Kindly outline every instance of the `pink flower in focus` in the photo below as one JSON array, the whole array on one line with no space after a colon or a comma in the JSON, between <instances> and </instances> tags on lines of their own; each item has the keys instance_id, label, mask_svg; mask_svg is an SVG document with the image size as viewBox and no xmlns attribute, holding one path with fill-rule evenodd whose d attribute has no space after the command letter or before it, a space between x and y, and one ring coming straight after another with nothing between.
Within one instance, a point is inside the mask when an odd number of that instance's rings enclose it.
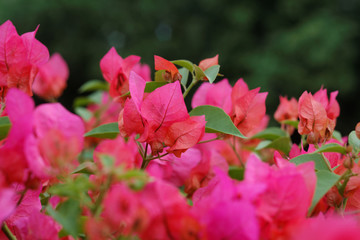
<instances>
[{"instance_id":1,"label":"pink flower in focus","mask_svg":"<svg viewBox=\"0 0 360 240\"><path fill-rule=\"evenodd\" d=\"M321 89L312 96L311 94L305 91L301 96L299 100L299 118L300 120L298 130L301 135L308 134L308 143L317 143L330 138L334 130L336 123L336 118L340 115L340 110L338 102L336 101L337 91L330 93L330 100L328 100L327 93L327 89Z\"/></svg>"},{"instance_id":2,"label":"pink flower in focus","mask_svg":"<svg viewBox=\"0 0 360 240\"><path fill-rule=\"evenodd\" d=\"M66 83L69 76L69 69L67 64L64 60L59 53L55 53L55 54L51 56L48 62L39 67L39 72L35 80L33 85L33 89L34 93L44 99L49 100L57 99L61 96L63 92L66 87Z\"/></svg>"}]
</instances>

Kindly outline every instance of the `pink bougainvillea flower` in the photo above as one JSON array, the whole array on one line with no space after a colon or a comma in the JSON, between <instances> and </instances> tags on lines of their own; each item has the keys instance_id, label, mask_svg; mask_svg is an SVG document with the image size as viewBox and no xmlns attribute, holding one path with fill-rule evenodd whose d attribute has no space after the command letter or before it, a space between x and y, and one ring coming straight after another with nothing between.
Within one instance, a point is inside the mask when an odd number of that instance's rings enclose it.
<instances>
[{"instance_id":1,"label":"pink bougainvillea flower","mask_svg":"<svg viewBox=\"0 0 360 240\"><path fill-rule=\"evenodd\" d=\"M311 240L316 240L320 239L329 240L338 240L345 239L354 240L359 239L360 233L360 225L358 219L348 216L343 217L337 216L325 217L321 215L320 216L313 218L308 219L302 224L293 230L291 236L287 239L296 240L300 240L304 239Z\"/></svg>"},{"instance_id":2,"label":"pink bougainvillea flower","mask_svg":"<svg viewBox=\"0 0 360 240\"><path fill-rule=\"evenodd\" d=\"M230 115L235 125L239 130L242 133L246 136L249 136L254 130L259 128L265 116L266 110L265 101L268 93L259 93L260 87L249 91L247 84L240 78L236 83L232 90L231 96L232 100L233 110L231 115Z\"/></svg>"},{"instance_id":3,"label":"pink bougainvillea flower","mask_svg":"<svg viewBox=\"0 0 360 240\"><path fill-rule=\"evenodd\" d=\"M249 188L236 183L225 173L219 169L215 169L216 176L211 180L207 186L199 189L194 193L193 198L194 206L192 210L196 216L200 219L200 222L206 226L206 236L210 239L259 239L259 226L256 214L255 206L252 202L252 199L257 197L264 190L264 186L254 184Z\"/></svg>"},{"instance_id":4,"label":"pink bougainvillea flower","mask_svg":"<svg viewBox=\"0 0 360 240\"><path fill-rule=\"evenodd\" d=\"M0 154L0 168L8 182L30 183L33 177L41 179L50 177L53 170L57 172L63 167L73 161L81 150L83 146L83 142L84 126L80 117L71 113L58 103L44 104L34 109L34 103L32 99L24 93L15 89L10 89L6 101L7 111L12 125L11 129L4 145L0 148L0 152L5 154Z\"/></svg>"},{"instance_id":5,"label":"pink bougainvillea flower","mask_svg":"<svg viewBox=\"0 0 360 240\"><path fill-rule=\"evenodd\" d=\"M204 129L203 125L204 121L200 118L190 118L185 105L179 82L170 83L158 88L149 94L144 98L145 81L133 71L130 75L130 88L131 98L126 101L123 111L119 115L119 127L120 133L124 136L129 136L133 134L140 134L138 141L150 144L153 156L163 151L164 145L170 147L169 151L175 153L179 156L188 148L197 143L200 139L202 135L201 133ZM187 137L189 141L184 145L181 141ZM173 132L182 125L182 132ZM189 132L192 128L193 132Z\"/></svg>"},{"instance_id":6,"label":"pink bougainvillea flower","mask_svg":"<svg viewBox=\"0 0 360 240\"><path fill-rule=\"evenodd\" d=\"M59 53L54 53L56 54L52 55L48 62L43 65L39 67L39 72L37 76L34 81L33 88L34 93L44 99L49 100L56 99L61 96L62 93L66 87L66 83L69 76L69 69L67 64L64 60Z\"/></svg>"},{"instance_id":7,"label":"pink bougainvillea flower","mask_svg":"<svg viewBox=\"0 0 360 240\"><path fill-rule=\"evenodd\" d=\"M181 155L181 153L185 152L188 148L192 147L199 142L204 134L206 121L205 120L205 116L193 116L184 121L178 122L173 123L169 128L165 137L164 144L171 147L165 151L172 153L179 158Z\"/></svg>"},{"instance_id":8,"label":"pink bougainvillea flower","mask_svg":"<svg viewBox=\"0 0 360 240\"><path fill-rule=\"evenodd\" d=\"M100 165L101 161L99 159L99 155L103 154L108 155L114 158L115 162L114 161L114 166L124 165L123 166L128 169L140 168L142 162L142 158L138 150L137 145L133 139L134 138L130 138L126 143L124 139L120 136L113 140L105 140L101 142L96 148L94 152L94 162Z\"/></svg>"},{"instance_id":9,"label":"pink bougainvillea flower","mask_svg":"<svg viewBox=\"0 0 360 240\"><path fill-rule=\"evenodd\" d=\"M298 116L298 104L295 98L292 98L289 100L285 97L280 96L280 103L276 111L275 110L274 118L279 122L286 120L297 120Z\"/></svg>"},{"instance_id":10,"label":"pink bougainvillea flower","mask_svg":"<svg viewBox=\"0 0 360 240\"><path fill-rule=\"evenodd\" d=\"M32 94L31 86L38 71L38 67L48 61L49 57L49 53L47 48L35 38L35 36L37 29L33 32L29 32L19 36L12 22L8 20L0 26L0 80L0 88L2 88L3 98L8 88L16 87L31 96Z\"/></svg>"},{"instance_id":11,"label":"pink bougainvillea flower","mask_svg":"<svg viewBox=\"0 0 360 240\"><path fill-rule=\"evenodd\" d=\"M217 55L211 58L203 59L205 60L200 61L199 66L203 71L204 71L209 68L215 65L218 65L218 60L219 56L217 53Z\"/></svg>"},{"instance_id":12,"label":"pink bougainvillea flower","mask_svg":"<svg viewBox=\"0 0 360 240\"><path fill-rule=\"evenodd\" d=\"M128 235L137 232L141 231L147 223L147 213L143 206L143 204L141 203L138 195L123 184L119 183L112 186L108 192L105 198L103 203L104 209L102 213L102 216L106 224L117 236L124 235Z\"/></svg>"},{"instance_id":13,"label":"pink bougainvillea flower","mask_svg":"<svg viewBox=\"0 0 360 240\"><path fill-rule=\"evenodd\" d=\"M277 159L278 168L274 168L263 162L255 156L251 155L247 162L245 174L245 181L249 183L261 183L266 184L266 190L258 199L257 213L260 219L262 239L275 239L287 236L293 225L305 220L315 189L316 179L313 162L304 163L296 167L295 165L283 159Z\"/></svg>"},{"instance_id":14,"label":"pink bougainvillea flower","mask_svg":"<svg viewBox=\"0 0 360 240\"><path fill-rule=\"evenodd\" d=\"M196 92L193 97L192 102L192 108L202 105L210 105L222 108L227 114L230 114L232 109L231 98L231 94L232 88L227 79L224 79L216 83L211 84L206 82L201 84L201 85Z\"/></svg>"},{"instance_id":15,"label":"pink bougainvillea flower","mask_svg":"<svg viewBox=\"0 0 360 240\"><path fill-rule=\"evenodd\" d=\"M122 95L126 94L129 90L129 77L130 71L136 71L140 75L146 80L150 80L150 72L148 67L141 66L139 62L141 57L132 55L124 59L119 55L114 47L112 47L105 56L101 59L100 63L100 67L104 78L110 84L110 88L109 92L111 97L115 98L120 101L124 100L127 97Z\"/></svg>"},{"instance_id":16,"label":"pink bougainvillea flower","mask_svg":"<svg viewBox=\"0 0 360 240\"><path fill-rule=\"evenodd\" d=\"M143 190L140 193L139 199L149 214L148 223L143 231L140 232L140 239L201 239L201 226L195 217L190 211L190 208L185 199L180 193L178 189L172 185L158 179L157 181L147 184Z\"/></svg>"},{"instance_id":17,"label":"pink bougainvillea flower","mask_svg":"<svg viewBox=\"0 0 360 240\"><path fill-rule=\"evenodd\" d=\"M330 101L328 100L327 93L326 89L321 89L313 95L305 91L301 96L299 100L299 118L300 120L298 130L301 135L308 134L308 143L317 143L321 141L329 139L332 135L336 124L336 118L339 116L340 110L338 102L336 101L337 91L330 93Z\"/></svg>"},{"instance_id":18,"label":"pink bougainvillea flower","mask_svg":"<svg viewBox=\"0 0 360 240\"><path fill-rule=\"evenodd\" d=\"M180 81L182 77L175 65L169 61L159 56L155 55L154 54L155 70L157 71L161 70L165 70L165 74L163 76L166 81L171 82Z\"/></svg>"},{"instance_id":19,"label":"pink bougainvillea flower","mask_svg":"<svg viewBox=\"0 0 360 240\"><path fill-rule=\"evenodd\" d=\"M190 177L191 172L193 168L197 166L200 162L202 157L201 153L198 149L190 148L186 152L182 154L180 158L177 158L173 155L168 155L161 158L163 160L155 159L150 162L146 169L148 173L152 176L160 178L173 184L174 185L179 187L185 184L185 183Z\"/></svg>"}]
</instances>

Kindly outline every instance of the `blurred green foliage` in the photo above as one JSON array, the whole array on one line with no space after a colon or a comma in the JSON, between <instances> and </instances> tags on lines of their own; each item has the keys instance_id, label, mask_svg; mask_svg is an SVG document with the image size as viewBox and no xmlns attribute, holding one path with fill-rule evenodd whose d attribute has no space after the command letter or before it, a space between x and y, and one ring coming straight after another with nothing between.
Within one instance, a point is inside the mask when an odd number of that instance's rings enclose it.
<instances>
[{"instance_id":1,"label":"blurred green foliage","mask_svg":"<svg viewBox=\"0 0 360 240\"><path fill-rule=\"evenodd\" d=\"M245 0L241 1L193 0L172 1L162 0L105 0L101 1L83 0L56 0L51 1L39 0L0 0L0 22L11 19L20 33L33 30L37 24L41 25L36 37L48 47L51 53L60 52L68 62L71 74L66 95L59 100L70 109L72 99L77 93L78 87L87 80L96 78L102 79L98 61L114 45L121 56L133 54L142 56L142 62L153 65L153 55L156 54L172 60L177 59L187 59L196 62L219 53L220 59L221 71L232 83L241 77L253 88L259 86L265 91L269 92L267 103L269 114L273 114L279 101L277 96L284 95L298 98L304 90L315 92L322 86L332 91L339 90L338 98L342 111L338 123L340 129L346 135L360 119L360 111L354 107L358 101L357 93L360 89L359 76L360 51L359 42L360 2L355 0L300 0L296 1L280 0L259 1Z\"/></svg>"}]
</instances>

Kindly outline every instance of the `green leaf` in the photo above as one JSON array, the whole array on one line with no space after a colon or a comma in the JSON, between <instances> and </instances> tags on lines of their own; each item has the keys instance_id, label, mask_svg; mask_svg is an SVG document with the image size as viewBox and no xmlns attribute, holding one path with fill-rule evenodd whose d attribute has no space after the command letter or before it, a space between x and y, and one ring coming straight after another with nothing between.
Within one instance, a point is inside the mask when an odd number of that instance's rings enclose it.
<instances>
[{"instance_id":1,"label":"green leaf","mask_svg":"<svg viewBox=\"0 0 360 240\"><path fill-rule=\"evenodd\" d=\"M244 179L244 168L240 168L236 166L229 166L229 168L228 172L229 176L233 179L240 180L240 181Z\"/></svg>"},{"instance_id":2,"label":"green leaf","mask_svg":"<svg viewBox=\"0 0 360 240\"><path fill-rule=\"evenodd\" d=\"M309 210L310 214L314 208L320 200L336 183L340 178L341 176L335 174L331 172L323 170L321 170L316 172L317 180L314 197L313 197L311 206Z\"/></svg>"},{"instance_id":3,"label":"green leaf","mask_svg":"<svg viewBox=\"0 0 360 240\"><path fill-rule=\"evenodd\" d=\"M166 82L157 82L151 81L153 82L146 82L146 84L144 92L150 93L151 92L158 88L163 86L167 84Z\"/></svg>"},{"instance_id":4,"label":"green leaf","mask_svg":"<svg viewBox=\"0 0 360 240\"><path fill-rule=\"evenodd\" d=\"M154 81L157 82L166 82L166 81L163 77L163 73L167 72L165 71L167 70L159 70L155 72L155 74Z\"/></svg>"},{"instance_id":5,"label":"green leaf","mask_svg":"<svg viewBox=\"0 0 360 240\"><path fill-rule=\"evenodd\" d=\"M89 174L93 174L93 171L89 170L94 166L94 163L89 161L86 161L82 163L72 172L70 173L73 174L82 173Z\"/></svg>"},{"instance_id":6,"label":"green leaf","mask_svg":"<svg viewBox=\"0 0 360 240\"><path fill-rule=\"evenodd\" d=\"M220 108L214 106L206 105L202 105L204 106L199 106L195 108L190 112L190 116L198 116L205 115L205 120L207 121L206 126L206 132L217 133L223 133L228 134L242 138L246 138L236 127L233 123L228 115Z\"/></svg>"},{"instance_id":7,"label":"green leaf","mask_svg":"<svg viewBox=\"0 0 360 240\"><path fill-rule=\"evenodd\" d=\"M287 136L287 133L283 130L280 128L274 127L270 127L254 135L252 138L253 139L257 138L269 140L274 140L278 138Z\"/></svg>"},{"instance_id":8,"label":"green leaf","mask_svg":"<svg viewBox=\"0 0 360 240\"><path fill-rule=\"evenodd\" d=\"M206 74L205 74L201 68L196 65L194 65L195 74L196 80L203 80L207 78Z\"/></svg>"},{"instance_id":9,"label":"green leaf","mask_svg":"<svg viewBox=\"0 0 360 240\"><path fill-rule=\"evenodd\" d=\"M11 127L11 123L8 117L6 116L4 117L0 117L0 140L2 140L6 138Z\"/></svg>"},{"instance_id":10,"label":"green leaf","mask_svg":"<svg viewBox=\"0 0 360 240\"><path fill-rule=\"evenodd\" d=\"M194 70L194 64L191 62L187 60L173 60L175 61L170 61L173 63L179 66L183 67L187 69L191 72Z\"/></svg>"},{"instance_id":11,"label":"green leaf","mask_svg":"<svg viewBox=\"0 0 360 240\"><path fill-rule=\"evenodd\" d=\"M81 226L80 222L81 210L80 205L78 201L72 199L68 199L68 200L60 204L55 211L49 204L46 208L46 209L50 216L51 216L59 223L63 226L64 231L71 235L76 239L77 239L78 234L81 233Z\"/></svg>"},{"instance_id":12,"label":"green leaf","mask_svg":"<svg viewBox=\"0 0 360 240\"><path fill-rule=\"evenodd\" d=\"M85 133L84 137L90 137L103 138L112 139L116 138L119 132L118 123L116 122L112 123L111 123L100 125L99 127L95 128L90 131L86 133Z\"/></svg>"},{"instance_id":13,"label":"green leaf","mask_svg":"<svg viewBox=\"0 0 360 240\"><path fill-rule=\"evenodd\" d=\"M188 81L189 71L188 69L184 68L180 68L179 71L180 74L182 75L181 84L184 88L184 89L188 88L186 86Z\"/></svg>"},{"instance_id":14,"label":"green leaf","mask_svg":"<svg viewBox=\"0 0 360 240\"><path fill-rule=\"evenodd\" d=\"M86 92L99 90L108 91L109 87L109 84L107 82L99 80L90 80L85 83L79 88L79 92L82 93Z\"/></svg>"},{"instance_id":15,"label":"green leaf","mask_svg":"<svg viewBox=\"0 0 360 240\"><path fill-rule=\"evenodd\" d=\"M299 122L300 121L294 120L296 121L292 120L285 120L280 122L281 124L285 124L290 125L296 128L297 130Z\"/></svg>"},{"instance_id":16,"label":"green leaf","mask_svg":"<svg viewBox=\"0 0 360 240\"><path fill-rule=\"evenodd\" d=\"M218 74L220 69L220 65L215 65L210 67L204 71L205 74L210 83L213 83L215 80Z\"/></svg>"},{"instance_id":17,"label":"green leaf","mask_svg":"<svg viewBox=\"0 0 360 240\"><path fill-rule=\"evenodd\" d=\"M272 141L266 140L262 142L257 146L255 150L260 150L266 148L270 148L281 151L287 155L290 152L291 148L291 142L289 137L287 136L283 137L280 137Z\"/></svg>"},{"instance_id":18,"label":"green leaf","mask_svg":"<svg viewBox=\"0 0 360 240\"><path fill-rule=\"evenodd\" d=\"M303 154L291 159L290 162L292 162L298 165L302 163L313 161L315 164L315 169L318 170L330 171L327 166L328 165L324 162L324 157L326 161L328 161L327 159L320 154L318 153L312 153L310 154Z\"/></svg>"},{"instance_id":19,"label":"green leaf","mask_svg":"<svg viewBox=\"0 0 360 240\"><path fill-rule=\"evenodd\" d=\"M84 106L86 106L90 104L100 104L102 99L103 93L102 91L97 91L93 93L86 97L77 97L74 102L74 108Z\"/></svg>"},{"instance_id":20,"label":"green leaf","mask_svg":"<svg viewBox=\"0 0 360 240\"><path fill-rule=\"evenodd\" d=\"M332 137L337 140L340 141L342 141L342 136L340 132L336 130L334 130L333 133Z\"/></svg>"},{"instance_id":21,"label":"green leaf","mask_svg":"<svg viewBox=\"0 0 360 240\"><path fill-rule=\"evenodd\" d=\"M360 139L357 138L356 133L357 132L353 131L349 134L348 139L349 145L351 145L352 146L354 151L357 152L359 152L360 150Z\"/></svg>"},{"instance_id":22,"label":"green leaf","mask_svg":"<svg viewBox=\"0 0 360 240\"><path fill-rule=\"evenodd\" d=\"M80 117L86 121L90 119L93 115L89 110L83 107L79 107L75 108L75 113L80 116Z\"/></svg>"},{"instance_id":23,"label":"green leaf","mask_svg":"<svg viewBox=\"0 0 360 240\"><path fill-rule=\"evenodd\" d=\"M342 154L346 154L346 148L336 143L330 143L325 145L324 145L320 147L320 148L315 151L314 152L314 153L331 152L337 152Z\"/></svg>"}]
</instances>

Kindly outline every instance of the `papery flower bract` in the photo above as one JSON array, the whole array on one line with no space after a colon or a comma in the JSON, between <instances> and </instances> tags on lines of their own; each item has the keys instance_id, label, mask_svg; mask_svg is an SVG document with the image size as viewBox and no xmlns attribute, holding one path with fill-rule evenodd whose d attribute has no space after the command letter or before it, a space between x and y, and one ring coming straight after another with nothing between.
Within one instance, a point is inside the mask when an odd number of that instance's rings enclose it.
<instances>
[{"instance_id":1,"label":"papery flower bract","mask_svg":"<svg viewBox=\"0 0 360 240\"><path fill-rule=\"evenodd\" d=\"M205 60L200 61L199 65L200 69L202 69L204 71L209 68L215 65L218 65L218 59L219 55L217 53L217 55L211 58L203 59Z\"/></svg>"},{"instance_id":2,"label":"papery flower bract","mask_svg":"<svg viewBox=\"0 0 360 240\"><path fill-rule=\"evenodd\" d=\"M127 97L122 95L126 94L129 90L129 79L130 71L139 71L138 74L142 76L145 76L151 73L147 67L136 66L139 65L140 58L139 56L131 55L124 59L119 55L114 47L112 47L105 56L101 59L100 63L100 67L104 78L110 85L109 93L111 97L115 98L120 101L122 101ZM147 76L144 80L149 80L151 76Z\"/></svg>"},{"instance_id":3,"label":"papery flower bract","mask_svg":"<svg viewBox=\"0 0 360 240\"><path fill-rule=\"evenodd\" d=\"M312 96L311 93L304 92L299 99L299 118L300 120L298 130L301 135L307 134L309 139L308 140L309 143L316 143L330 138L334 130L336 123L336 118L339 116L340 110L339 106L336 100L337 91L330 94L330 102L327 97L327 93L326 89L321 89Z\"/></svg>"},{"instance_id":4,"label":"papery flower bract","mask_svg":"<svg viewBox=\"0 0 360 240\"><path fill-rule=\"evenodd\" d=\"M276 239L282 237L286 238L291 230L292 225L305 220L308 208L310 207L312 198L315 191L316 179L313 162L304 163L298 166L283 159L277 159L278 168L273 168L259 159L255 156L251 155L247 162L245 174L245 182L252 183L262 183L266 184L266 191L258 198L257 214L261 220L262 238L269 239Z\"/></svg>"},{"instance_id":5,"label":"papery flower bract","mask_svg":"<svg viewBox=\"0 0 360 240\"><path fill-rule=\"evenodd\" d=\"M166 81L171 82L180 81L182 77L175 65L169 61L159 56L154 55L155 69L157 71L161 70L165 70L164 76L163 77Z\"/></svg>"},{"instance_id":6,"label":"papery flower bract","mask_svg":"<svg viewBox=\"0 0 360 240\"><path fill-rule=\"evenodd\" d=\"M169 182L178 187L184 185L186 181L190 178L191 170L198 165L202 158L201 153L198 149L194 148L189 148L186 152L182 154L180 158L177 158L173 155L169 155L162 157L162 160L158 159L152 160L147 167L146 170L151 176L157 177L164 180Z\"/></svg>"},{"instance_id":7,"label":"papery flower bract","mask_svg":"<svg viewBox=\"0 0 360 240\"><path fill-rule=\"evenodd\" d=\"M38 74L36 77L32 88L35 94L39 96L44 99L49 100L56 99L60 97L66 87L66 83L69 76L69 69L67 64L64 60L59 53L54 53L50 58L48 62L40 66Z\"/></svg>"},{"instance_id":8,"label":"papery flower bract","mask_svg":"<svg viewBox=\"0 0 360 240\"><path fill-rule=\"evenodd\" d=\"M127 169L140 168L142 162L142 158L139 152L135 141L131 138L125 143L124 139L120 136L113 140L104 140L98 145L94 151L94 163L101 165L101 163L99 159L99 155L103 154L108 155L114 158L115 162L114 161L114 166L118 166L123 165Z\"/></svg>"},{"instance_id":9,"label":"papery flower bract","mask_svg":"<svg viewBox=\"0 0 360 240\"><path fill-rule=\"evenodd\" d=\"M235 125L243 135L248 136L255 133L252 131L258 129L261 124L265 116L266 110L265 101L267 96L267 92L263 93L259 93L260 87L249 91L247 84L241 79L239 79L234 86L231 93L231 96L233 108L232 114L230 115Z\"/></svg>"},{"instance_id":10,"label":"papery flower bract","mask_svg":"<svg viewBox=\"0 0 360 240\"><path fill-rule=\"evenodd\" d=\"M250 189L243 187L237 184L225 173L219 169L215 169L216 176L209 182L208 186L199 189L194 193L193 198L194 206L192 210L194 213L206 227L206 236L210 239L259 239L259 225L256 216L256 211L255 206L251 200L265 189L262 185L253 184Z\"/></svg>"},{"instance_id":11,"label":"papery flower bract","mask_svg":"<svg viewBox=\"0 0 360 240\"><path fill-rule=\"evenodd\" d=\"M293 120L293 121L297 120L298 116L298 104L295 98L292 98L289 100L285 97L280 96L280 103L276 111L275 110L274 118L279 122L286 120Z\"/></svg>"},{"instance_id":12,"label":"papery flower bract","mask_svg":"<svg viewBox=\"0 0 360 240\"><path fill-rule=\"evenodd\" d=\"M232 88L227 79L224 79L216 83L211 84L206 82L201 84L201 85L195 93L192 100L192 108L202 105L210 105L222 108L227 114L230 114L232 109L231 94Z\"/></svg>"},{"instance_id":13,"label":"papery flower bract","mask_svg":"<svg viewBox=\"0 0 360 240\"><path fill-rule=\"evenodd\" d=\"M130 75L130 92L132 97L126 101L123 111L119 115L119 127L120 133L124 136L129 136L132 134L141 134L137 141L142 142L146 142L151 145L152 154L156 155L161 152L166 144L176 145L170 151L175 151L178 157L186 148L193 146L195 139L200 140L201 134L201 129L203 129L203 121L195 121L190 119L201 119L199 118L190 118L185 105L179 82L170 83L156 89L144 98L145 81L133 71ZM173 140L174 133L169 132L170 128L174 129L178 128L178 124L182 125L181 121L187 129L197 129L196 134L191 137L191 133L187 134L178 139L179 143ZM180 144L181 139L189 137L193 140L191 144L183 145Z\"/></svg>"},{"instance_id":14,"label":"papery flower bract","mask_svg":"<svg viewBox=\"0 0 360 240\"><path fill-rule=\"evenodd\" d=\"M340 240L344 239L351 240L355 240L359 239L360 233L360 225L358 219L353 218L350 216L346 216L342 217L338 216L325 217L321 215L314 218L307 219L303 224L293 230L291 235L293 235L288 239L295 240L301 240L305 239L310 240L316 240L320 239L329 240Z\"/></svg>"},{"instance_id":15,"label":"papery flower bract","mask_svg":"<svg viewBox=\"0 0 360 240\"><path fill-rule=\"evenodd\" d=\"M179 158L181 155L181 153L185 152L188 148L192 147L199 142L204 134L206 121L205 120L205 116L193 116L184 121L178 122L173 123L168 129L167 133L164 140L164 144L171 147L165 151L172 153Z\"/></svg>"},{"instance_id":16,"label":"papery flower bract","mask_svg":"<svg viewBox=\"0 0 360 240\"><path fill-rule=\"evenodd\" d=\"M172 185L160 180L155 180L157 181L147 184L145 187L140 193L139 199L149 214L149 221L145 229L140 234L140 239L200 239L201 227L194 215L190 212L190 208L185 199L180 193L178 189Z\"/></svg>"},{"instance_id":17,"label":"papery flower bract","mask_svg":"<svg viewBox=\"0 0 360 240\"><path fill-rule=\"evenodd\" d=\"M47 48L35 38L36 30L32 32L29 32L19 36L12 22L8 20L0 26L0 88L2 88L3 95L0 97L4 97L7 89L14 87L19 89L31 96L32 94L31 86L38 71L38 66L39 66L47 62L49 58L49 53Z\"/></svg>"}]
</instances>

